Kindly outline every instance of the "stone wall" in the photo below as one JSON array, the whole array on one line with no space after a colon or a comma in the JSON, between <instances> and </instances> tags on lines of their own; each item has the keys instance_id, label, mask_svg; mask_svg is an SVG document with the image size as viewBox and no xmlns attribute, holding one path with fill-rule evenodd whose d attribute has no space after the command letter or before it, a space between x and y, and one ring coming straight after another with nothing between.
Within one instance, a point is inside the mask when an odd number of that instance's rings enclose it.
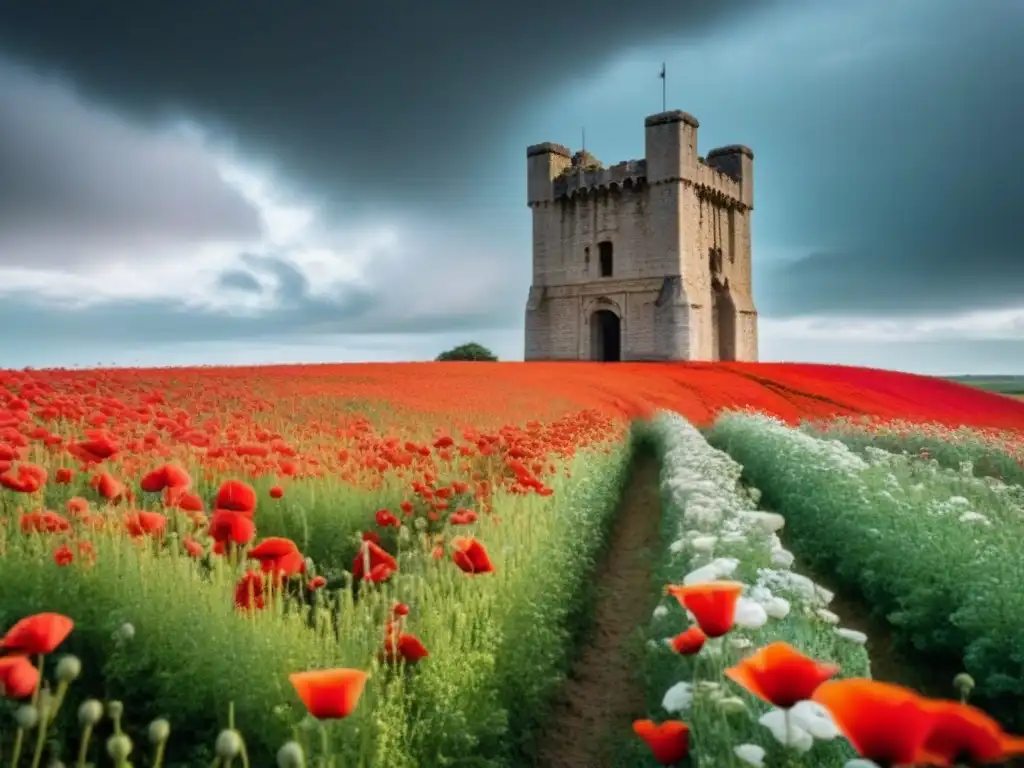
<instances>
[{"instance_id":1,"label":"stone wall","mask_svg":"<svg viewBox=\"0 0 1024 768\"><path fill-rule=\"evenodd\" d=\"M533 214L533 281L526 307L526 359L591 359L591 320L596 309L610 310L619 318L623 360L672 360L757 359L757 316L752 297L750 250L750 216L753 200L753 154L744 146L729 146L710 152L706 160L697 156L697 120L681 111L651 116L645 122L645 158L603 167L597 159L552 143L528 148L528 202ZM600 242L612 243L613 275L601 276Z\"/></svg>"}]
</instances>

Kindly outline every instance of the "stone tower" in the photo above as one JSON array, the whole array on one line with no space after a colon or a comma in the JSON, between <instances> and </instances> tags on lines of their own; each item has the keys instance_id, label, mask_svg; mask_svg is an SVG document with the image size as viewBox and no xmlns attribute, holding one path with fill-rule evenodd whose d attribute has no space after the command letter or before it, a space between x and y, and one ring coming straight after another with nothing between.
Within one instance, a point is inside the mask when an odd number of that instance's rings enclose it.
<instances>
[{"instance_id":1,"label":"stone tower","mask_svg":"<svg viewBox=\"0 0 1024 768\"><path fill-rule=\"evenodd\" d=\"M548 142L527 148L528 204L533 214L533 277L526 308L525 360L758 360L757 315L752 298L750 221L753 204L753 153L745 146L728 146L710 151L705 159L697 155L698 120L683 111L670 111L645 118L645 159L625 161L606 169L591 155Z\"/></svg>"}]
</instances>

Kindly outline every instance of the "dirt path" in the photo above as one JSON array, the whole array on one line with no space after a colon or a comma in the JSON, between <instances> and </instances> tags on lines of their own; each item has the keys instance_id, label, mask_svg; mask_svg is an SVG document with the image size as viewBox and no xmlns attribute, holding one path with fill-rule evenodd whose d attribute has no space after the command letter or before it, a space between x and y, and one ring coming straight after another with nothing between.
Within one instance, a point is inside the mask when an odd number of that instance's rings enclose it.
<instances>
[{"instance_id":1,"label":"dirt path","mask_svg":"<svg viewBox=\"0 0 1024 768\"><path fill-rule=\"evenodd\" d=\"M592 628L557 703L540 749L536 765L546 768L610 768L612 764L610 737L619 732L645 711L644 691L637 660L631 650L639 629L646 625L654 605L651 563L657 547L660 512L657 463L654 457L643 456L638 459L629 482L606 555L596 570L598 596Z\"/></svg>"}]
</instances>

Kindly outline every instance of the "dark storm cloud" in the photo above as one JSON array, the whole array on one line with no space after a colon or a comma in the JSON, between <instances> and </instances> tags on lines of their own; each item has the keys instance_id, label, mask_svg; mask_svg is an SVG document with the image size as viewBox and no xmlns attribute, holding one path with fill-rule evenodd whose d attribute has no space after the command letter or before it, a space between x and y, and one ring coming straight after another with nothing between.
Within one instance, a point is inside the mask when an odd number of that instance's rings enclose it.
<instances>
[{"instance_id":1,"label":"dark storm cloud","mask_svg":"<svg viewBox=\"0 0 1024 768\"><path fill-rule=\"evenodd\" d=\"M170 241L180 244L214 239L230 240L260 237L261 221L257 210L219 177L217 170L199 148L166 133L150 133L81 103L70 90L32 75L26 68L0 59L0 265L16 263L41 267L70 265L82 261L121 256L133 247L141 250Z\"/></svg>"},{"instance_id":2,"label":"dark storm cloud","mask_svg":"<svg viewBox=\"0 0 1024 768\"><path fill-rule=\"evenodd\" d=\"M61 0L0 4L0 48L38 65L67 73L92 97L157 121L169 113L184 113L237 138L245 149L286 170L286 175L329 192L344 184L369 206L383 202L429 204L423 193L443 188L465 192L480 181L475 154L499 143L503 127L532 97L542 98L570 77L587 73L621 50L636 43L701 32L777 3L773 0L651 0L637 5L610 0L551 3L544 0L483 3L477 0L297 3L256 0L244 4L195 0L161 3Z\"/></svg>"},{"instance_id":3,"label":"dark storm cloud","mask_svg":"<svg viewBox=\"0 0 1024 768\"><path fill-rule=\"evenodd\" d=\"M917 314L1024 305L1024 142L1020 141L1024 82L1024 6L1015 0L987 0L979 5L952 0L907 0L885 6L867 3L857 8L878 17L872 36L864 40L864 59L812 72L792 66L772 66L770 75L786 82L773 92L752 93L749 114L757 117L763 150L758 156L760 242L805 244L805 257L783 265L760 264L760 310L777 316L808 313ZM774 101L786 90L794 100Z\"/></svg>"},{"instance_id":4,"label":"dark storm cloud","mask_svg":"<svg viewBox=\"0 0 1024 768\"><path fill-rule=\"evenodd\" d=\"M771 290L761 304L762 312L777 316L804 314L857 314L895 316L934 315L952 311L1016 308L1024 306L1024 243L1023 239L1018 246L1009 244L989 250L966 243L909 246L907 251L893 252L880 245L876 251L845 253L816 253L782 266L765 268Z\"/></svg>"}]
</instances>

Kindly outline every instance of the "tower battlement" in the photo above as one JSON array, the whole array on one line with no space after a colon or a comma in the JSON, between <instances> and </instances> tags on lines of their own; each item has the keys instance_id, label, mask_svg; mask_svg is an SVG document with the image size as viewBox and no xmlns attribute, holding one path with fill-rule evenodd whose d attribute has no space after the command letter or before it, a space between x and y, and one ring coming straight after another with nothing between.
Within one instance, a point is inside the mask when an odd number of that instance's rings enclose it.
<instances>
[{"instance_id":1,"label":"tower battlement","mask_svg":"<svg viewBox=\"0 0 1024 768\"><path fill-rule=\"evenodd\" d=\"M526 359L574 359L755 360L757 356L757 313L753 306L750 261L750 217L753 207L753 151L740 144L711 149L704 158L697 153L698 120L687 112L672 110L645 118L645 158L622 161L607 168L594 156L552 143L534 144L527 149L527 202L533 213L533 283L527 305Z\"/></svg>"}]
</instances>

